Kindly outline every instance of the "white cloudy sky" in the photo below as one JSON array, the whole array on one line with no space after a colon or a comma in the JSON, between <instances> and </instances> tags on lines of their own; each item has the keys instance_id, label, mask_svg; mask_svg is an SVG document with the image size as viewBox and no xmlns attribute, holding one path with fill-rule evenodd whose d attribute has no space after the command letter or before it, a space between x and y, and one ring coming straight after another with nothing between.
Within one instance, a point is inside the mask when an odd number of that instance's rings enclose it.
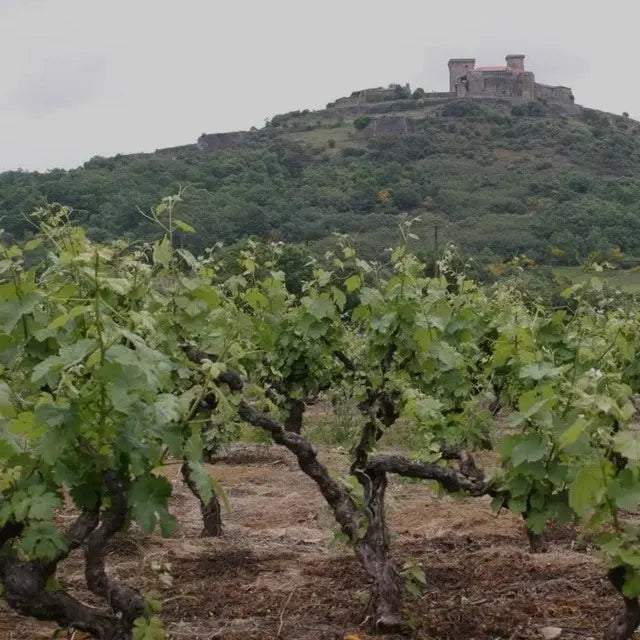
<instances>
[{"instance_id":1,"label":"white cloudy sky","mask_svg":"<svg viewBox=\"0 0 640 640\"><path fill-rule=\"evenodd\" d=\"M536 72L538 81L572 86L578 103L640 118L640 85L633 64L637 48L640 11L635 0L537 0L531 3L514 0L314 0L0 0L0 169L74 167L95 155L136 152L193 142L203 132L229 131L263 125L265 117L295 109L323 107L327 102L358 88L408 82L432 90L448 90L447 61L451 57L476 57L479 64L501 64L506 53L526 53L526 67Z\"/></svg>"}]
</instances>

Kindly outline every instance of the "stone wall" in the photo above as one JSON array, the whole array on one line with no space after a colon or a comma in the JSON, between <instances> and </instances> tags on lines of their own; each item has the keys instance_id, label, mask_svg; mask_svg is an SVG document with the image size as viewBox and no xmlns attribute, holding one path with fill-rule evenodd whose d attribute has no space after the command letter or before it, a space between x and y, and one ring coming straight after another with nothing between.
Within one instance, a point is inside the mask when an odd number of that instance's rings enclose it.
<instances>
[{"instance_id":1,"label":"stone wall","mask_svg":"<svg viewBox=\"0 0 640 640\"><path fill-rule=\"evenodd\" d=\"M461 89L458 93L460 97L465 95L472 96L480 96L485 95L497 97L508 97L523 101L529 101L534 99L535 75L530 72L515 73L507 70L483 71L478 70L468 73L466 83L458 83Z\"/></svg>"},{"instance_id":2,"label":"stone wall","mask_svg":"<svg viewBox=\"0 0 640 640\"><path fill-rule=\"evenodd\" d=\"M380 103L366 104L346 104L330 103L336 106L328 106L326 109L315 112L319 117L336 117L337 112L341 116L352 116L372 114L379 114L397 111L402 111L421 110L428 106L434 106L443 104L457 97L454 93L446 92L432 92L419 99L397 100Z\"/></svg>"},{"instance_id":3,"label":"stone wall","mask_svg":"<svg viewBox=\"0 0 640 640\"><path fill-rule=\"evenodd\" d=\"M364 104L370 104L410 98L411 94L410 85L392 84L385 88L381 87L371 88L355 91L348 97L339 98L334 102L329 104L332 107L343 107L358 106Z\"/></svg>"},{"instance_id":4,"label":"stone wall","mask_svg":"<svg viewBox=\"0 0 640 640\"><path fill-rule=\"evenodd\" d=\"M535 86L535 94L536 98L563 103L573 103L573 95L570 88L562 86L554 86L536 83Z\"/></svg>"},{"instance_id":5,"label":"stone wall","mask_svg":"<svg viewBox=\"0 0 640 640\"><path fill-rule=\"evenodd\" d=\"M583 107L572 102L561 102L551 101L547 103L548 108L553 111L567 116L582 116L584 112Z\"/></svg>"},{"instance_id":6,"label":"stone wall","mask_svg":"<svg viewBox=\"0 0 640 640\"><path fill-rule=\"evenodd\" d=\"M373 123L374 133L374 138L387 135L402 136L407 134L409 130L409 122L407 118L402 116L381 116L383 117L376 118Z\"/></svg>"},{"instance_id":7,"label":"stone wall","mask_svg":"<svg viewBox=\"0 0 640 640\"><path fill-rule=\"evenodd\" d=\"M529 101L534 100L535 96L535 77L534 73L530 72L525 72L520 74L519 75L519 82L521 82L520 92L520 96L523 101Z\"/></svg>"},{"instance_id":8,"label":"stone wall","mask_svg":"<svg viewBox=\"0 0 640 640\"><path fill-rule=\"evenodd\" d=\"M332 117L336 117L336 112L341 116L353 116L371 114L378 114L396 111L402 111L422 108L424 100L410 100L399 100L370 104L364 103L355 105L347 104L336 104L324 110L317 112L318 116Z\"/></svg>"},{"instance_id":9,"label":"stone wall","mask_svg":"<svg viewBox=\"0 0 640 640\"><path fill-rule=\"evenodd\" d=\"M412 129L411 121L406 116L398 116L384 115L373 119L371 123L363 129L355 133L355 138L364 140L375 139L382 137L401 137L408 134Z\"/></svg>"},{"instance_id":10,"label":"stone wall","mask_svg":"<svg viewBox=\"0 0 640 640\"><path fill-rule=\"evenodd\" d=\"M426 99L427 100L435 98L452 98L456 97L455 92L425 92L425 93L422 99Z\"/></svg>"},{"instance_id":11,"label":"stone wall","mask_svg":"<svg viewBox=\"0 0 640 640\"><path fill-rule=\"evenodd\" d=\"M251 135L251 131L238 131L233 132L210 134L202 134L198 139L197 146L200 151L207 152L214 152L219 150L236 148L245 146L249 141Z\"/></svg>"},{"instance_id":12,"label":"stone wall","mask_svg":"<svg viewBox=\"0 0 640 640\"><path fill-rule=\"evenodd\" d=\"M327 108L343 108L360 105L361 101L360 97L359 92L353 92L355 93L348 97L337 98L335 102L327 104Z\"/></svg>"}]
</instances>

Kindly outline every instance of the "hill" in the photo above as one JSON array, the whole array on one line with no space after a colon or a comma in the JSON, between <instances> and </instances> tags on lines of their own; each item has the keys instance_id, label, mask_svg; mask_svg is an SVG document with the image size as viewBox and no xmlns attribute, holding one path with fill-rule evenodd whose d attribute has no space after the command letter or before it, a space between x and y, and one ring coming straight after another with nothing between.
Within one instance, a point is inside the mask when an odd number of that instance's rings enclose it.
<instances>
[{"instance_id":1,"label":"hill","mask_svg":"<svg viewBox=\"0 0 640 640\"><path fill-rule=\"evenodd\" d=\"M258 131L200 137L199 143L153 153L92 159L79 168L44 172L11 171L0 174L0 211L6 231L18 239L29 234L30 225L23 215L45 201L69 204L94 239L121 237L148 239L157 233L136 208L147 210L163 196L189 184L181 216L199 231L183 241L197 252L217 242L232 243L248 235L275 241L312 243L322 249L333 232L353 233L364 255L378 255L391 241L400 218L419 216L418 232L426 254L432 251L436 227L441 245L451 241L482 262L499 261L524 252L541 263L576 264L592 252L626 257L631 265L640 254L640 124L626 117L577 108L573 116L541 100L518 106L502 99L421 99L415 92L413 97L402 96L365 107L338 108L335 103L318 112L293 112L275 117Z\"/></svg>"}]
</instances>

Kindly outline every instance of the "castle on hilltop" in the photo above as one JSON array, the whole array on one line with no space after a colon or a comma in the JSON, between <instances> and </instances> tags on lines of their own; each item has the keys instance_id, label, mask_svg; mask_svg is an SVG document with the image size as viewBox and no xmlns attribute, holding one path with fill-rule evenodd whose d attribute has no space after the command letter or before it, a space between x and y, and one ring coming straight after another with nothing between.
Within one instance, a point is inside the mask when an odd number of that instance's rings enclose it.
<instances>
[{"instance_id":1,"label":"castle on hilltop","mask_svg":"<svg viewBox=\"0 0 640 640\"><path fill-rule=\"evenodd\" d=\"M563 86L554 86L537 83L533 72L525 70L524 63L525 56L521 54L511 54L506 56L506 64L502 66L484 66L476 67L476 60L472 58L455 58L448 61L449 79L449 91L433 92L424 92L421 88L412 93L409 85L392 84L387 87L372 88L355 91L349 96L339 98L326 106L330 108L343 108L362 107L379 103L413 99L429 104L461 98L483 98L506 99L516 104L520 104L540 99L569 112L573 111L574 98L570 88Z\"/></svg>"},{"instance_id":2,"label":"castle on hilltop","mask_svg":"<svg viewBox=\"0 0 640 640\"><path fill-rule=\"evenodd\" d=\"M537 83L533 72L525 70L524 62L525 56L521 54L506 55L506 66L476 66L475 58L455 58L448 61L449 81L449 91L426 92L422 89L411 90L410 84L391 84L387 87L377 87L357 90L328 104L325 110L314 112L317 117L355 117L367 115L371 123L355 133L361 138L396 135L403 136L411 130L412 122L406 111L421 112L460 100L506 101L514 105L522 105L539 100L555 111L568 115L575 115L582 112L582 107L574 103L574 97L570 88ZM251 143L258 130L203 134L198 138L196 148L204 153L214 153L224 149L244 147ZM278 115L278 125L275 117L271 126L280 126L288 120L286 127L295 127L296 119L305 118L309 111ZM157 153L175 154L175 149L171 148ZM299 126L314 127L307 122L301 122Z\"/></svg>"},{"instance_id":3,"label":"castle on hilltop","mask_svg":"<svg viewBox=\"0 0 640 640\"><path fill-rule=\"evenodd\" d=\"M515 101L529 102L538 99L542 99L560 103L573 103L574 99L571 89L563 86L551 86L535 82L535 74L530 71L526 71L524 67L524 55L520 54L506 55L506 66L475 66L475 58L458 58L449 60L448 64L449 72L449 88L451 96L460 97L478 97L487 96L511 98Z\"/></svg>"}]
</instances>

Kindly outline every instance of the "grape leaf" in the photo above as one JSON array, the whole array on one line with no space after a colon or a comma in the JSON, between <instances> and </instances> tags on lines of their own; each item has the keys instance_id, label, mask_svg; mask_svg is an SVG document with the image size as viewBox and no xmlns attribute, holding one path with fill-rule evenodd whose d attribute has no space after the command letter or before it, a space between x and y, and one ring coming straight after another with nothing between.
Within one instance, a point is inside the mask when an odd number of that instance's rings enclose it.
<instances>
[{"instance_id":1,"label":"grape leaf","mask_svg":"<svg viewBox=\"0 0 640 640\"><path fill-rule=\"evenodd\" d=\"M163 623L159 618L155 617L148 618L137 618L134 622L133 634L132 635L133 640L165 640L166 637Z\"/></svg>"},{"instance_id":2,"label":"grape leaf","mask_svg":"<svg viewBox=\"0 0 640 640\"><path fill-rule=\"evenodd\" d=\"M137 478L132 485L129 494L129 502L133 517L140 525L145 532L150 533L154 528L157 521L160 525L162 536L169 536L175 527L175 521L168 511L168 499L171 494L171 484L165 477L149 474Z\"/></svg>"},{"instance_id":3,"label":"grape leaf","mask_svg":"<svg viewBox=\"0 0 640 640\"><path fill-rule=\"evenodd\" d=\"M613 449L630 460L635 462L640 461L640 440L630 431L622 431L614 437Z\"/></svg>"},{"instance_id":4,"label":"grape leaf","mask_svg":"<svg viewBox=\"0 0 640 640\"><path fill-rule=\"evenodd\" d=\"M546 454L549 448L547 440L538 435L529 435L522 440L513 448L511 456L512 462L516 467L524 462L535 462L541 460Z\"/></svg>"},{"instance_id":5,"label":"grape leaf","mask_svg":"<svg viewBox=\"0 0 640 640\"><path fill-rule=\"evenodd\" d=\"M597 506L605 495L606 488L600 464L595 463L584 466L580 469L570 486L569 493L569 503L572 509L581 517L587 517Z\"/></svg>"}]
</instances>

